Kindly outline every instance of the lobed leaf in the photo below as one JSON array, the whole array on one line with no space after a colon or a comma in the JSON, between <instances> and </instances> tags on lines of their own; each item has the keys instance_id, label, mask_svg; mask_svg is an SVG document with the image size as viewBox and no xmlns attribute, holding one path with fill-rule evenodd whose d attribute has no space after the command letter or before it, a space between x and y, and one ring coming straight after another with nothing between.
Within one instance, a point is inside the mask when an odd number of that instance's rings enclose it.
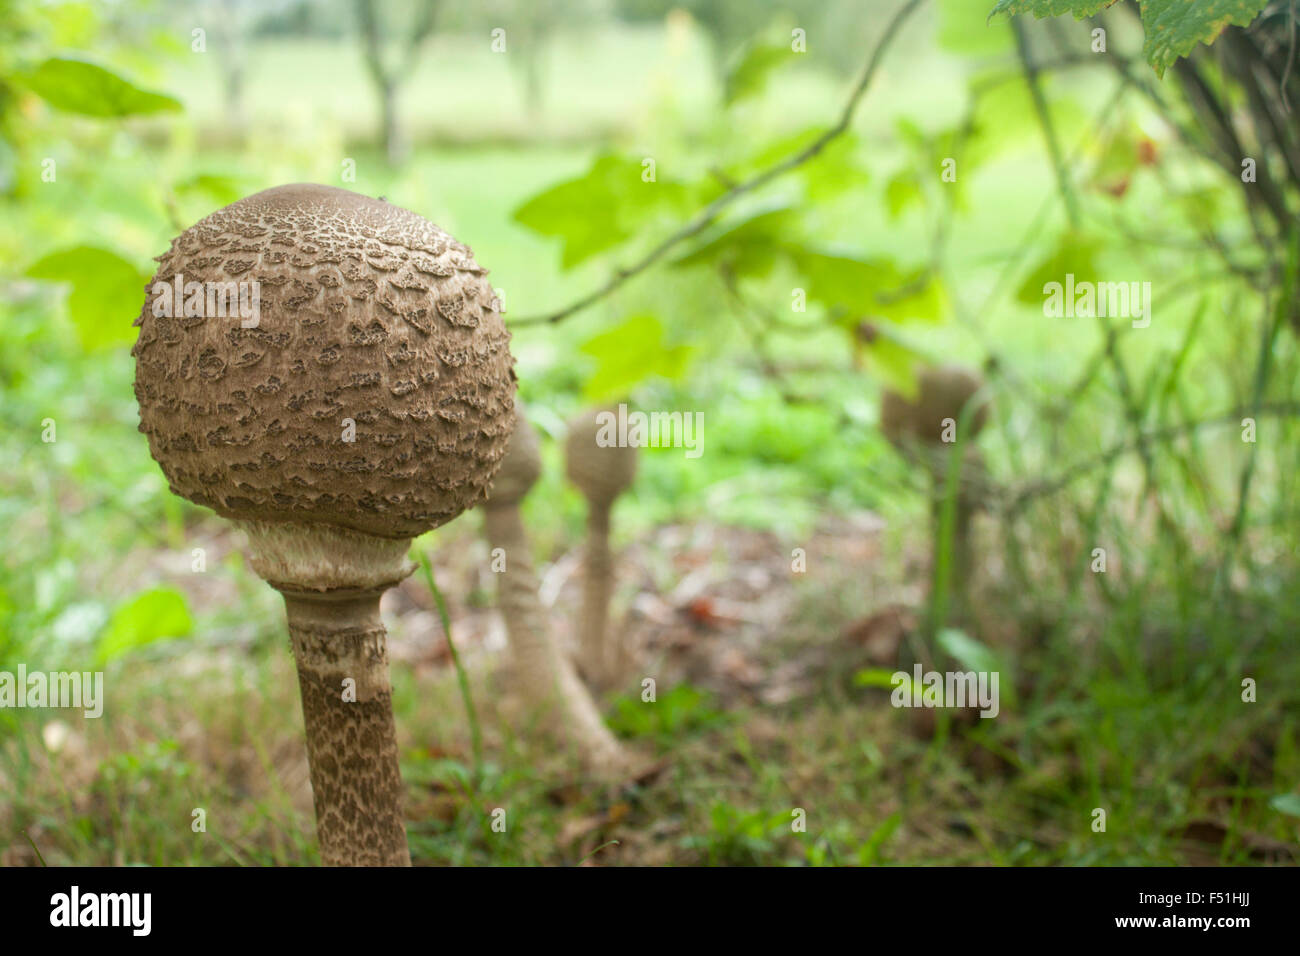
<instances>
[{"instance_id":1,"label":"lobed leaf","mask_svg":"<svg viewBox=\"0 0 1300 956\"><path fill-rule=\"evenodd\" d=\"M51 105L63 111L99 118L112 118L182 111L181 102L166 94L150 91L137 86L118 74L89 60L70 57L52 57L44 61L32 71L21 77L25 85Z\"/></svg>"},{"instance_id":2,"label":"lobed leaf","mask_svg":"<svg viewBox=\"0 0 1300 956\"><path fill-rule=\"evenodd\" d=\"M687 190L679 183L663 180L644 182L642 162L607 153L597 158L585 174L548 188L530 198L515 210L513 219L539 234L560 238L563 243L561 267L568 269L631 238L645 222L662 212L680 208L687 197Z\"/></svg>"},{"instance_id":3,"label":"lobed leaf","mask_svg":"<svg viewBox=\"0 0 1300 956\"><path fill-rule=\"evenodd\" d=\"M1227 25L1249 26L1267 4L1268 0L1140 0L1140 10L1145 35L1143 54L1160 77L1178 58L1188 56L1199 43L1211 44ZM1116 0L999 0L990 15L1028 13L1038 18L1059 16L1070 12L1077 20L1095 15Z\"/></svg>"},{"instance_id":4,"label":"lobed leaf","mask_svg":"<svg viewBox=\"0 0 1300 956\"><path fill-rule=\"evenodd\" d=\"M69 312L83 348L90 350L122 344L135 338L133 323L144 300L144 289L149 277L128 261L108 250L91 246L79 246L50 253L28 267L26 274L33 278L69 283L73 289L68 299Z\"/></svg>"}]
</instances>

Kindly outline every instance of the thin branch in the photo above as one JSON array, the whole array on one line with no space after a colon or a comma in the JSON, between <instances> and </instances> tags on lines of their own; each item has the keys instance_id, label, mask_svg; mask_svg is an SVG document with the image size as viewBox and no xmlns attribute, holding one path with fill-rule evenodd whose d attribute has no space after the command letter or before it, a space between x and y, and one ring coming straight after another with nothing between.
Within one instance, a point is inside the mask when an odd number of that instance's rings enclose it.
<instances>
[{"instance_id":1,"label":"thin branch","mask_svg":"<svg viewBox=\"0 0 1300 956\"><path fill-rule=\"evenodd\" d=\"M1271 319L1266 319L1263 329L1253 382L1252 404L1256 410L1261 407L1270 376L1274 355L1274 347L1282 326L1295 309L1298 299L1295 287L1300 261L1300 230L1292 234L1285 280ZM1230 583L1232 566L1239 550L1246 523L1250 489L1257 462L1258 445L1252 443L1239 479L1238 499L1232 524L1227 535L1227 541L1220 580L1221 585L1226 588Z\"/></svg>"},{"instance_id":2,"label":"thin branch","mask_svg":"<svg viewBox=\"0 0 1300 956\"><path fill-rule=\"evenodd\" d=\"M1289 35L1288 53L1282 76L1279 82L1282 102L1287 112L1291 111L1287 87L1295 60L1297 45L1297 35L1298 3L1293 0L1288 13Z\"/></svg>"},{"instance_id":3,"label":"thin branch","mask_svg":"<svg viewBox=\"0 0 1300 956\"><path fill-rule=\"evenodd\" d=\"M1259 82L1260 73L1267 75L1267 70L1262 65L1262 55L1246 34L1232 32L1224 39L1233 60L1239 81L1245 90L1251 104L1250 115L1257 140L1264 149L1271 143L1284 162L1293 182L1300 183L1300 148L1290 140L1291 128L1286 117L1277 117L1268 95ZM1280 87L1282 102L1286 103L1286 88Z\"/></svg>"},{"instance_id":4,"label":"thin branch","mask_svg":"<svg viewBox=\"0 0 1300 956\"><path fill-rule=\"evenodd\" d=\"M822 398L800 394L789 389L782 369L769 357L767 349L767 335L770 330L769 324L776 319L745 297L739 286L737 277L729 264L719 265L719 274L725 288L736 306L738 323L749 338L763 375L774 383L783 402L789 405L823 404ZM842 426L849 424L847 417L841 410L838 423ZM800 328L801 333L812 331L814 326ZM756 327L750 325L746 317L753 318ZM822 367L821 372L831 371Z\"/></svg>"},{"instance_id":5,"label":"thin branch","mask_svg":"<svg viewBox=\"0 0 1300 956\"><path fill-rule=\"evenodd\" d=\"M1071 227L1079 228L1079 212L1078 201L1073 188L1059 142L1042 89L1037 68L1031 59L1023 21L1018 17L1013 20L1017 49L1035 110L1039 120L1064 201Z\"/></svg>"},{"instance_id":6,"label":"thin branch","mask_svg":"<svg viewBox=\"0 0 1300 956\"><path fill-rule=\"evenodd\" d=\"M893 17L873 51L861 76L844 106L837 122L806 147L736 185L703 208L696 216L656 245L633 265L617 269L602 285L563 308L547 314L525 317L509 323L511 328L545 324L556 324L584 310L612 293L632 278L643 272L682 242L701 233L738 199L814 159L833 141L849 129L859 103L874 78L884 54L905 21L926 0L909 0Z\"/></svg>"},{"instance_id":7,"label":"thin branch","mask_svg":"<svg viewBox=\"0 0 1300 956\"><path fill-rule=\"evenodd\" d=\"M1075 463L1053 477L1025 485L1010 499L1005 509L1009 514L1017 513L1033 500L1059 492L1083 475L1137 449L1138 440L1126 440L1115 444L1098 454ZM1244 417L1279 416L1300 416L1300 402L1277 402L1236 408L1206 419L1158 428L1144 433L1140 441L1147 444L1172 440L1208 427L1220 426L1238 422Z\"/></svg>"},{"instance_id":8,"label":"thin branch","mask_svg":"<svg viewBox=\"0 0 1300 956\"><path fill-rule=\"evenodd\" d=\"M1174 70L1181 82L1184 95L1210 133L1218 148L1218 164L1234 178L1239 179L1241 161L1246 155L1226 106L1219 99L1192 59L1180 58L1174 65ZM1263 176L1256 179L1257 190L1250 189L1247 184L1242 183L1243 192L1249 203L1260 203L1281 229L1286 229L1290 220L1283 197L1278 193L1269 177Z\"/></svg>"}]
</instances>

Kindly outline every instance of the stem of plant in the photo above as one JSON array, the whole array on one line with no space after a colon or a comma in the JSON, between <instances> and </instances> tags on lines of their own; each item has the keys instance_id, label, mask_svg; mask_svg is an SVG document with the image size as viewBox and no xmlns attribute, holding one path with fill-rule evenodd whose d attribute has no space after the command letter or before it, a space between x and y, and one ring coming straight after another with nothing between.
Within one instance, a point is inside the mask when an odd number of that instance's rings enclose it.
<instances>
[{"instance_id":1,"label":"stem of plant","mask_svg":"<svg viewBox=\"0 0 1300 956\"><path fill-rule=\"evenodd\" d=\"M26 837L42 867L47 867L48 865L33 839L31 838L30 834L24 831L24 836Z\"/></svg>"},{"instance_id":2,"label":"stem of plant","mask_svg":"<svg viewBox=\"0 0 1300 956\"><path fill-rule=\"evenodd\" d=\"M957 420L957 438L949 452L938 516L935 529L935 564L929 611L928 635L932 640L947 621L955 547L965 549L970 545L968 541L955 542L957 528L962 465L964 452L964 442L969 435L975 412L985 403L989 388L987 384L966 402ZM963 554L959 563L966 566L960 569L963 575L969 572L969 562ZM969 526L959 529L963 537L969 534ZM969 515L962 517L963 524L969 525ZM964 592L966 581L959 583Z\"/></svg>"},{"instance_id":3,"label":"stem of plant","mask_svg":"<svg viewBox=\"0 0 1300 956\"><path fill-rule=\"evenodd\" d=\"M444 630L470 727L473 768L472 777L474 789L478 789L483 777L482 743L481 730L472 698L468 677L453 640L448 610L443 596L436 583L432 568L431 559L425 554L419 554L419 561L424 577L435 601Z\"/></svg>"},{"instance_id":4,"label":"stem of plant","mask_svg":"<svg viewBox=\"0 0 1300 956\"><path fill-rule=\"evenodd\" d=\"M1274 345L1281 329L1288 318L1300 308L1300 293L1295 288L1300 279L1300 228L1292 231L1284 280L1271 320L1263 330L1253 382L1252 406L1257 410L1261 407L1271 371ZM1248 512L1250 488L1256 466L1258 445L1252 442L1248 448L1246 461L1239 478L1237 503L1232 524L1228 532L1224 555L1217 582L1219 592L1226 595L1231 592L1231 579L1233 566L1240 552ZM1258 418L1258 410L1252 417Z\"/></svg>"}]
</instances>

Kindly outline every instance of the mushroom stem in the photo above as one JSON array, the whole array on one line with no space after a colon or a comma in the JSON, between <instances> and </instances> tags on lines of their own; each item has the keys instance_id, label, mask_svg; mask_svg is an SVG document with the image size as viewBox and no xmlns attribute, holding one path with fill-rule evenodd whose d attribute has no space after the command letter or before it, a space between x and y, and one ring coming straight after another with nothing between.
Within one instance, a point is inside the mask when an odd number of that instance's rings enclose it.
<instances>
[{"instance_id":1,"label":"mushroom stem","mask_svg":"<svg viewBox=\"0 0 1300 956\"><path fill-rule=\"evenodd\" d=\"M549 729L574 748L587 771L602 775L618 772L627 765L627 756L603 722L587 690L577 676L569 659L560 652L552 639L545 614L538 597L539 585L517 503L494 505L484 506L486 534L491 548L501 548L508 556L508 564L498 577L499 606L506 625L513 659L512 680L522 697L536 707Z\"/></svg>"},{"instance_id":2,"label":"mushroom stem","mask_svg":"<svg viewBox=\"0 0 1300 956\"><path fill-rule=\"evenodd\" d=\"M250 561L255 571L283 595L294 656L298 671L321 857L326 866L410 866L402 811L403 795L392 706L385 630L378 611L381 594L415 570L406 556L410 539L387 539L340 527L289 522L239 521L248 536Z\"/></svg>"},{"instance_id":3,"label":"mushroom stem","mask_svg":"<svg viewBox=\"0 0 1300 956\"><path fill-rule=\"evenodd\" d=\"M411 864L402 814L403 786L399 769L385 630L379 615L380 590L317 593L284 592L289 631L298 672L322 863L332 866L407 866Z\"/></svg>"},{"instance_id":4,"label":"mushroom stem","mask_svg":"<svg viewBox=\"0 0 1300 956\"><path fill-rule=\"evenodd\" d=\"M609 542L612 501L592 500L589 507L583 578L583 596L579 629L580 666L584 674L595 686L607 687L615 681L622 664L622 655L617 640L607 633L608 611L613 589L613 560Z\"/></svg>"}]
</instances>

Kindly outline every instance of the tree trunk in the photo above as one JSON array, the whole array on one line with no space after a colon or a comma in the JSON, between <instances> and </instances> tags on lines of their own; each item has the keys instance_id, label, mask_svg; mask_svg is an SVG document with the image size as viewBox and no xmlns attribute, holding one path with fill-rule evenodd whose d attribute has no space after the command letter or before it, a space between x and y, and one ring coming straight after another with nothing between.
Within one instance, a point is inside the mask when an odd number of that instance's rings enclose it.
<instances>
[{"instance_id":1,"label":"tree trunk","mask_svg":"<svg viewBox=\"0 0 1300 956\"><path fill-rule=\"evenodd\" d=\"M398 166L405 160L407 153L406 145L398 114L397 101L397 84L394 80L381 85L381 107L385 152L389 166Z\"/></svg>"}]
</instances>

